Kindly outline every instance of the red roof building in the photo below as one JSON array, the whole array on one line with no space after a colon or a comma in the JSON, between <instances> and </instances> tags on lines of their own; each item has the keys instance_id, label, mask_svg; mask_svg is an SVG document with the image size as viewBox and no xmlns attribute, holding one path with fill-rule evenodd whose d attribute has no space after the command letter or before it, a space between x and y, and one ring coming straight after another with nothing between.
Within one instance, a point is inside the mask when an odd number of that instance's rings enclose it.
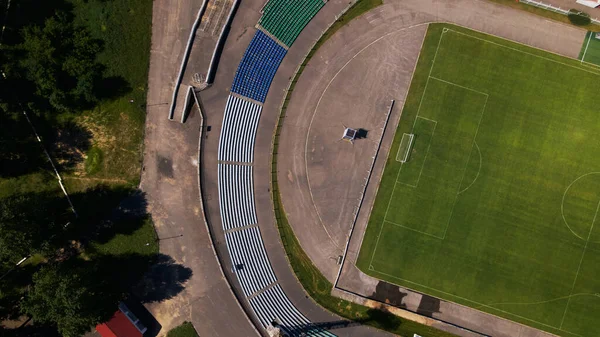
<instances>
[{"instance_id":1,"label":"red roof building","mask_svg":"<svg viewBox=\"0 0 600 337\"><path fill-rule=\"evenodd\" d=\"M115 312L115 313L110 320L104 323L97 325L96 329L102 337L143 337L144 332L147 330L146 328L133 313L131 313L124 303L119 303L119 310Z\"/></svg>"}]
</instances>

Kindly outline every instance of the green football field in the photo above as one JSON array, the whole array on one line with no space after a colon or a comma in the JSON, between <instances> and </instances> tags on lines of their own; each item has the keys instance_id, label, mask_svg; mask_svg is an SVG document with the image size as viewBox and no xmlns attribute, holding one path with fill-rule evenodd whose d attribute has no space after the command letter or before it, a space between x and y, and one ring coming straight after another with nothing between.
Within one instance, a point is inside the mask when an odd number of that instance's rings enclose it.
<instances>
[{"instance_id":1,"label":"green football field","mask_svg":"<svg viewBox=\"0 0 600 337\"><path fill-rule=\"evenodd\" d=\"M358 262L359 268L372 276L437 297L462 304L563 336L600 337L600 145L600 68L585 66L581 62L455 26L436 24L429 27L368 225ZM407 161L402 163L407 139L400 145L403 134L414 134Z\"/></svg>"}]
</instances>

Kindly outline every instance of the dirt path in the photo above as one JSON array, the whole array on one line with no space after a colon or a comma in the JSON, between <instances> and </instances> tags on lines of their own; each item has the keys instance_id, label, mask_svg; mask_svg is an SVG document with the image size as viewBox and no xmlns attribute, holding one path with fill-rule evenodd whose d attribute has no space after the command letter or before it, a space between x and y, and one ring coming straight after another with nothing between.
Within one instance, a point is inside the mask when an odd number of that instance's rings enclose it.
<instances>
[{"instance_id":1,"label":"dirt path","mask_svg":"<svg viewBox=\"0 0 600 337\"><path fill-rule=\"evenodd\" d=\"M387 285L361 273L353 267L385 162L411 78L428 22L450 22L573 58L578 56L586 31L508 8L479 0L390 0L380 7L351 22L330 39L317 53L309 63L297 84L289 105L281 136L278 175L285 210L299 240L306 252L325 276L333 282L338 271L337 258L343 251L381 133L386 110L392 98L396 102L375 168L358 219L355 234L349 248L348 261L340 282L346 288L366 296L377 297ZM541 336L545 333L471 309L441 301L441 308L434 317L496 336ZM357 141L353 146L339 141L344 126L368 129L368 139ZM410 294L403 299L402 304L417 312L425 297L401 288L402 293Z\"/></svg>"}]
</instances>

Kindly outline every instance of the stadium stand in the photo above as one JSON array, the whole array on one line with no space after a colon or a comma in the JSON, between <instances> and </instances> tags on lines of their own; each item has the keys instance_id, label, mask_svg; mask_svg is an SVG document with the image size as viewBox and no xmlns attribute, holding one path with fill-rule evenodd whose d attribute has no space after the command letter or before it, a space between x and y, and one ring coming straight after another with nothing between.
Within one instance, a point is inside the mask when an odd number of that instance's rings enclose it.
<instances>
[{"instance_id":1,"label":"stadium stand","mask_svg":"<svg viewBox=\"0 0 600 337\"><path fill-rule=\"evenodd\" d=\"M253 152L256 133L262 107L259 105L243 99L230 95L227 102L223 119L222 130L220 136L218 159L222 161L243 162L249 163L253 161Z\"/></svg>"},{"instance_id":2,"label":"stadium stand","mask_svg":"<svg viewBox=\"0 0 600 337\"><path fill-rule=\"evenodd\" d=\"M327 2L323 0L269 0L263 10L263 14L259 21L259 25L287 46L290 47L307 24Z\"/></svg>"},{"instance_id":3,"label":"stadium stand","mask_svg":"<svg viewBox=\"0 0 600 337\"><path fill-rule=\"evenodd\" d=\"M262 327L277 326L292 337L301 336L331 337L335 335L310 322L291 302L280 286L265 249L257 219L253 189L253 153L258 124L266 97L275 74L287 51L280 43L290 46L304 27L325 3L321 0L270 0L265 7L264 14L260 22L267 33L257 29L237 69L225 109L219 142L218 157L218 180L220 215L233 270L248 301ZM279 42L267 35L272 34Z\"/></svg>"},{"instance_id":4,"label":"stadium stand","mask_svg":"<svg viewBox=\"0 0 600 337\"><path fill-rule=\"evenodd\" d=\"M275 323L287 333L292 336L324 336L322 337L336 336L328 332L311 324L309 320L297 310L289 300L279 285L275 285L254 297L250 300L250 304L257 314L261 322L265 326Z\"/></svg>"},{"instance_id":5,"label":"stadium stand","mask_svg":"<svg viewBox=\"0 0 600 337\"><path fill-rule=\"evenodd\" d=\"M232 265L234 266L234 271L239 279L246 296L251 296L256 292L266 288L271 284L276 282L276 279L265 251L258 227L251 227L240 230L230 232L226 234L226 241L231 254Z\"/></svg>"},{"instance_id":6,"label":"stadium stand","mask_svg":"<svg viewBox=\"0 0 600 337\"><path fill-rule=\"evenodd\" d=\"M222 219L223 229L227 231L232 229L256 224L257 220L254 201L253 187L252 166L219 164L218 167L218 181L220 208L221 217Z\"/></svg>"},{"instance_id":7,"label":"stadium stand","mask_svg":"<svg viewBox=\"0 0 600 337\"><path fill-rule=\"evenodd\" d=\"M235 75L231 91L259 102L264 103L272 80L278 68L286 53L286 50L276 42L258 29L246 51L239 65Z\"/></svg>"}]
</instances>

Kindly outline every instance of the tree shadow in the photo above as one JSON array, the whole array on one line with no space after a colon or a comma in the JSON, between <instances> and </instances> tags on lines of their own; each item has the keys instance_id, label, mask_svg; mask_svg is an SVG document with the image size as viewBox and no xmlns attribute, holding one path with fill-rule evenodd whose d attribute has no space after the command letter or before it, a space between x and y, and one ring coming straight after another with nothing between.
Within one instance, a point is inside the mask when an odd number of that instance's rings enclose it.
<instances>
[{"instance_id":1,"label":"tree shadow","mask_svg":"<svg viewBox=\"0 0 600 337\"><path fill-rule=\"evenodd\" d=\"M393 331L398 329L402 323L402 320L398 317L389 312L385 306L381 305L380 307L375 309L371 308L367 310L366 314L366 318L355 320L361 324L367 324L376 326L381 329L389 331Z\"/></svg>"},{"instance_id":2,"label":"tree shadow","mask_svg":"<svg viewBox=\"0 0 600 337\"><path fill-rule=\"evenodd\" d=\"M71 171L80 163L84 161L84 155L91 146L92 133L87 129L82 127L76 123L70 121L65 123L55 124L54 138L49 140L51 154L53 159L58 167L62 171Z\"/></svg>"},{"instance_id":3,"label":"tree shadow","mask_svg":"<svg viewBox=\"0 0 600 337\"><path fill-rule=\"evenodd\" d=\"M135 295L144 303L159 302L172 298L185 289L185 283L192 277L192 270L180 264L175 263L172 257L163 254L159 254L155 262L150 268L141 281L136 287L134 291Z\"/></svg>"},{"instance_id":4,"label":"tree shadow","mask_svg":"<svg viewBox=\"0 0 600 337\"><path fill-rule=\"evenodd\" d=\"M41 147L26 122L21 120L15 115L6 113L0 108L0 124L1 128L0 137L0 177L14 177L40 170L48 164Z\"/></svg>"},{"instance_id":5,"label":"tree shadow","mask_svg":"<svg viewBox=\"0 0 600 337\"><path fill-rule=\"evenodd\" d=\"M106 185L100 185L88 190L71 195L71 199L78 212L78 218L74 220L70 237L79 240L85 245L92 241L102 244L107 242L117 234L129 235L142 226L144 222L148 217L145 192L125 186L118 186L110 187Z\"/></svg>"},{"instance_id":6,"label":"tree shadow","mask_svg":"<svg viewBox=\"0 0 600 337\"><path fill-rule=\"evenodd\" d=\"M33 323L29 323L16 329L5 329L3 330L0 326L0 336L5 337L61 337L57 330L55 326L49 324Z\"/></svg>"},{"instance_id":7,"label":"tree shadow","mask_svg":"<svg viewBox=\"0 0 600 337\"><path fill-rule=\"evenodd\" d=\"M95 84L95 92L99 100L110 100L122 97L131 92L132 90L130 83L122 76L110 76L106 77L102 77L98 79Z\"/></svg>"},{"instance_id":8,"label":"tree shadow","mask_svg":"<svg viewBox=\"0 0 600 337\"><path fill-rule=\"evenodd\" d=\"M89 130L72 121L57 122L42 116L30 116L38 134L41 138L44 144L40 144L27 120L21 114L7 113L0 107L0 166L0 177L6 177L11 178L41 171L53 171L44 150L45 145L55 164L60 171L71 171L84 160L84 155L91 146L92 135Z\"/></svg>"}]
</instances>

